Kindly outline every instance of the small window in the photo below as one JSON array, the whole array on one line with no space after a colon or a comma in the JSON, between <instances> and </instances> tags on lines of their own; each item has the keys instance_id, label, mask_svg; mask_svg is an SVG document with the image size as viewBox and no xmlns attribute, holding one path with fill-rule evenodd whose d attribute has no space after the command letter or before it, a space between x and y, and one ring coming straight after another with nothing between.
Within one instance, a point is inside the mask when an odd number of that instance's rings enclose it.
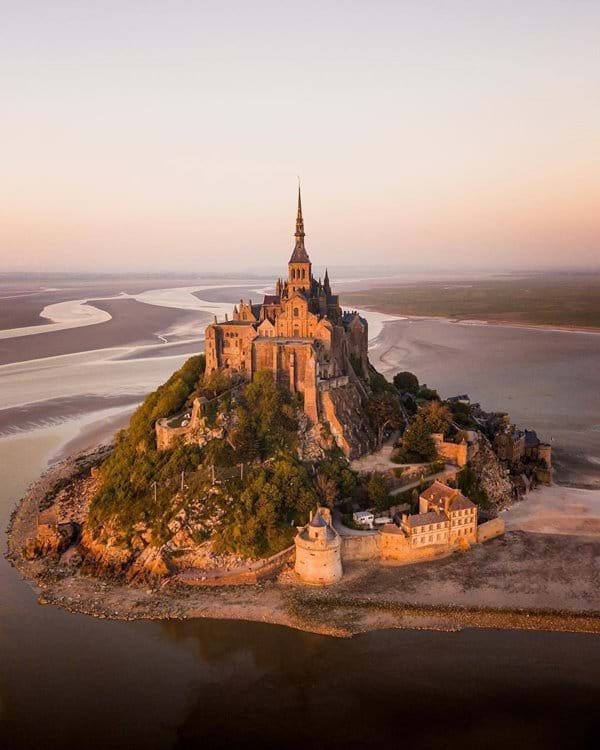
<instances>
[{"instance_id":1,"label":"small window","mask_svg":"<svg viewBox=\"0 0 600 750\"><path fill-rule=\"evenodd\" d=\"M293 313L294 317L299 317L299 310L296 306L293 310Z\"/></svg>"}]
</instances>

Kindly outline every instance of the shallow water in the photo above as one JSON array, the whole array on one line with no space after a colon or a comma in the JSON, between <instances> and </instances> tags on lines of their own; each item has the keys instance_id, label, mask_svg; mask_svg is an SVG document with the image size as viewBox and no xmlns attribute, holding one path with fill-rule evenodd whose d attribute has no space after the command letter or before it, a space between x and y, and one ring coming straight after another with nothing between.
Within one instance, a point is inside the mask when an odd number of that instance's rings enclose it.
<instances>
[{"instance_id":1,"label":"shallow water","mask_svg":"<svg viewBox=\"0 0 600 750\"><path fill-rule=\"evenodd\" d=\"M559 480L600 488L600 432L597 428L600 417L600 334L551 331L489 325L458 324L442 320L403 320L385 324L383 332L372 348L371 356L376 366L389 375L401 370L410 370L445 397L466 393L475 401L479 401L484 409L507 411L518 426L538 430L541 439L553 442Z\"/></svg>"},{"instance_id":2,"label":"shallow water","mask_svg":"<svg viewBox=\"0 0 600 750\"><path fill-rule=\"evenodd\" d=\"M387 747L410 742L412 748L506 747L507 742L530 748L591 747L598 728L595 713L599 700L600 640L586 635L466 630L459 633L388 631L340 640L264 624L205 620L125 623L94 619L37 604L35 594L2 559L0 566L1 613L0 618L0 743L3 748L127 747L138 748L192 747L201 741L212 747L252 746L256 741L269 748L314 746L349 747ZM57 441L50 435L0 442L0 462L14 466L0 492L0 521L4 527L14 499L37 474L40 463L56 446Z\"/></svg>"},{"instance_id":3,"label":"shallow water","mask_svg":"<svg viewBox=\"0 0 600 750\"><path fill-rule=\"evenodd\" d=\"M37 604L36 594L2 558L0 562L0 748L125 748L250 747L373 748L397 746L416 748L571 748L592 747L598 740L597 708L600 698L600 638L586 635L466 630L460 633L389 631L340 640L264 624L205 620L127 623L98 620ZM481 338L474 326L463 334L438 322L403 335L404 353L396 369L411 369L446 393L465 390L490 408L507 408L528 425L558 430L556 418L560 417L563 433L586 434L587 420L598 426L600 410L592 393L598 369L573 380L590 356L590 349L565 339L548 347L535 344L535 332L519 342L510 334L498 334L498 339ZM68 423L44 428L43 402L84 397L79 410L107 395L138 396L166 378L184 357L144 357L143 347L73 355L0 368L0 409L34 401L39 427L26 434L0 439L0 528L5 529L13 505L65 441L75 439L81 425L93 421L73 408ZM554 399L564 388L571 390L573 409ZM89 434L97 435L114 412L107 410Z\"/></svg>"}]
</instances>

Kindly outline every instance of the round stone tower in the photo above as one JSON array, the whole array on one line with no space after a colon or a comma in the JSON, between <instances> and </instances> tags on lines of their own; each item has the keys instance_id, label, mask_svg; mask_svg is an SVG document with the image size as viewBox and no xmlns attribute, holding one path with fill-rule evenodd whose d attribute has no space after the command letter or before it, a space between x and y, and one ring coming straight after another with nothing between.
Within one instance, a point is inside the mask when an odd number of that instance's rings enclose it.
<instances>
[{"instance_id":1,"label":"round stone tower","mask_svg":"<svg viewBox=\"0 0 600 750\"><path fill-rule=\"evenodd\" d=\"M331 513L329 509L318 507L307 525L299 528L295 540L296 551L295 572L303 582L316 585L329 585L342 579L341 548L341 541L339 535L332 525L331 520Z\"/></svg>"}]
</instances>

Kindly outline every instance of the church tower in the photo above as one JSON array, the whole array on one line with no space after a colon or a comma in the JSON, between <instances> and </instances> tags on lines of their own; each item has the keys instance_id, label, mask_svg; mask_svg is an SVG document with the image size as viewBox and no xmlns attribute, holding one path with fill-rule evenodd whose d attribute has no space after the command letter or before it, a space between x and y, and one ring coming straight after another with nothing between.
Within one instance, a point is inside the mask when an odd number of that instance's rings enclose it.
<instances>
[{"instance_id":1,"label":"church tower","mask_svg":"<svg viewBox=\"0 0 600 750\"><path fill-rule=\"evenodd\" d=\"M312 281L311 264L310 259L305 248L304 241L305 234L302 213L301 197L300 186L298 188L298 207L296 223L295 242L295 246L288 264L288 284L291 294L297 290L310 292Z\"/></svg>"}]
</instances>

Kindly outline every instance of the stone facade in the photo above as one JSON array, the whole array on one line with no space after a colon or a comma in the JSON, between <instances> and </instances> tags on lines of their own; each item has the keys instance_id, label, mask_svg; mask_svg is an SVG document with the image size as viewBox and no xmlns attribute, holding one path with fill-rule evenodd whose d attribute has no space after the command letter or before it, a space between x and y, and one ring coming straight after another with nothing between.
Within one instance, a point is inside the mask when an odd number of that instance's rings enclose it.
<instances>
[{"instance_id":1,"label":"stone facade","mask_svg":"<svg viewBox=\"0 0 600 750\"><path fill-rule=\"evenodd\" d=\"M341 540L339 535L332 525L331 512L326 508L318 508L306 526L298 528L298 533L295 538L296 555L295 560L295 571L297 575L303 582L318 585L329 585L342 579Z\"/></svg>"},{"instance_id":2,"label":"stone facade","mask_svg":"<svg viewBox=\"0 0 600 750\"><path fill-rule=\"evenodd\" d=\"M355 311L342 312L337 295L333 295L327 271L323 281L312 276L312 265L305 247L305 236L300 193L299 191L294 250L288 263L288 280L277 279L274 294L265 295L261 304L242 300L234 307L231 320L226 314L224 322L215 320L205 330L206 374L220 370L249 382L259 370L270 370L278 383L303 396L304 411L312 423L327 422L338 445L348 457L353 458L374 447L375 439L364 413L366 394L360 378L368 376L368 322ZM347 411L350 419L342 414Z\"/></svg>"},{"instance_id":3,"label":"stone facade","mask_svg":"<svg viewBox=\"0 0 600 750\"><path fill-rule=\"evenodd\" d=\"M434 528L429 529L428 534L430 544L432 535L437 542L440 524L444 516L447 520L447 530L448 534L447 543L452 545L458 542L476 543L477 539L477 507L457 489L451 488L436 480L432 485L419 496L419 515L426 517L432 514L439 516L439 520L433 517Z\"/></svg>"},{"instance_id":4,"label":"stone facade","mask_svg":"<svg viewBox=\"0 0 600 750\"><path fill-rule=\"evenodd\" d=\"M476 432L472 432L472 437L470 436L468 440L463 440L459 443L446 442L442 433L432 433L432 437L439 457L457 465L459 467L464 467L478 451L478 441Z\"/></svg>"}]
</instances>

